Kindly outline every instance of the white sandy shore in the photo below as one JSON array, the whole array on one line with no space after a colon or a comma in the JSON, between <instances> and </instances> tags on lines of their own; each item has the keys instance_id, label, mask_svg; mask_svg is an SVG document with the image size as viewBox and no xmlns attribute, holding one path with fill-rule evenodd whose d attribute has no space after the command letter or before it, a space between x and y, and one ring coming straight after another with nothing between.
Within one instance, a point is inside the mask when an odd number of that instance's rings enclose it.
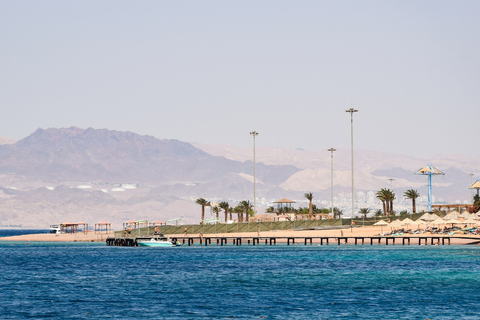
<instances>
[{"instance_id":1,"label":"white sandy shore","mask_svg":"<svg viewBox=\"0 0 480 320\"><path fill-rule=\"evenodd\" d=\"M375 226L370 226L366 227L358 227L345 229L323 230L309 230L301 231L285 230L260 232L260 237L330 237L334 238L339 237L367 237L378 236L383 232L391 231L390 228ZM100 233L88 232L90 233L64 234L31 234L0 238L0 241L52 241L75 242L104 242L106 238L114 236L113 232L107 233ZM215 237L257 237L257 232L246 232L244 233L208 234L202 235L206 237L210 236ZM459 239L463 234L457 233L452 238L451 244L462 244L473 243L480 240L480 236L467 236L475 240L467 239ZM412 238L420 236L431 236L430 232L420 235L404 235ZM185 236L176 234L169 236L181 239ZM187 236L199 236L199 234L190 234ZM415 239L414 244L418 243ZM440 238L444 235L438 235Z\"/></svg>"}]
</instances>

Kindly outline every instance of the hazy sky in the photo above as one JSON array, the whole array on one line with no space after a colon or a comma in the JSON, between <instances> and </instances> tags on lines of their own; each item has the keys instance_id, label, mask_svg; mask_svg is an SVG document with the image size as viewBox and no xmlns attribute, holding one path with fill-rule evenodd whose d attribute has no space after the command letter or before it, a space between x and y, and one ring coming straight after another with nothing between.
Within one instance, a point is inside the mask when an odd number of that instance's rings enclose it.
<instances>
[{"instance_id":1,"label":"hazy sky","mask_svg":"<svg viewBox=\"0 0 480 320\"><path fill-rule=\"evenodd\" d=\"M6 1L0 0L0 136L21 140L38 128L62 127L103 128L209 144L230 144L245 147L253 145L249 131L258 130L257 145L311 150L350 147L350 115L344 111L352 106L360 111L354 115L354 148L376 150L422 156L450 153L479 155L480 83L480 1L337 1L118 1Z\"/></svg>"}]
</instances>

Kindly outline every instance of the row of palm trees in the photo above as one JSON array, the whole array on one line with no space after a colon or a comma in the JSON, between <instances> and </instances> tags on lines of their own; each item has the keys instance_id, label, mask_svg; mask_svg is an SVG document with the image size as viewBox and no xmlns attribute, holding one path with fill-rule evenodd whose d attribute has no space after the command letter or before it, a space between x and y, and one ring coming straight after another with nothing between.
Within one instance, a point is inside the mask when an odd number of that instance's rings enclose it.
<instances>
[{"instance_id":1,"label":"row of palm trees","mask_svg":"<svg viewBox=\"0 0 480 320\"><path fill-rule=\"evenodd\" d=\"M220 202L217 207L215 205L212 209L218 220L222 209L225 215L224 219L226 223L228 220L228 216L232 221L232 214L237 214L238 222L243 222L245 217L245 222L249 222L249 217L254 215L252 208L253 206L248 199L240 202L237 206L231 207L228 202L224 201ZM265 211L267 212L280 214L290 212L295 214L295 221L298 214L304 215L308 213L309 219L313 219L314 215L322 213L329 214L331 209L324 208L322 209L318 208L312 203L313 199L313 193L309 192L304 194L305 197L309 202L308 212L306 208L301 208L296 209L292 208L278 208L270 207ZM389 189L383 188L376 193L376 198L382 202L383 208L383 216L389 216L394 215L393 202L396 197L395 193ZM404 197L412 200L412 212L416 214L416 200L420 195L417 190L411 189L404 192ZM202 206L202 217L201 215L202 224L205 219L205 206L211 206L210 202L203 198L197 198L196 203ZM360 208L359 212L366 218L367 214L371 212L369 208ZM341 217L342 212L339 208L334 208L334 218ZM376 213L378 215L378 209Z\"/></svg>"},{"instance_id":2,"label":"row of palm trees","mask_svg":"<svg viewBox=\"0 0 480 320\"><path fill-rule=\"evenodd\" d=\"M382 202L383 208L383 212L385 216L390 216L394 214L393 207L393 202L396 197L395 193L389 189L383 188L376 193L376 198ZM420 195L417 190L410 189L404 192L404 197L412 200L412 211L415 215L416 211L416 200ZM365 212L359 212L361 213L366 215ZM364 209L366 208L361 208Z\"/></svg>"},{"instance_id":3,"label":"row of palm trees","mask_svg":"<svg viewBox=\"0 0 480 320\"><path fill-rule=\"evenodd\" d=\"M213 206L212 210L216 215L217 221L222 209L224 212L224 218L225 224L229 219L232 220L232 214L237 214L238 222L244 222L244 214L245 216L245 222L249 222L249 217L253 215L253 209L252 211L253 206L248 199L240 202L237 206L231 207L228 202L224 201L220 202L217 206ZM202 217L201 215L202 224L205 219L205 207L212 206L210 202L203 198L198 198L195 203L202 206Z\"/></svg>"}]
</instances>

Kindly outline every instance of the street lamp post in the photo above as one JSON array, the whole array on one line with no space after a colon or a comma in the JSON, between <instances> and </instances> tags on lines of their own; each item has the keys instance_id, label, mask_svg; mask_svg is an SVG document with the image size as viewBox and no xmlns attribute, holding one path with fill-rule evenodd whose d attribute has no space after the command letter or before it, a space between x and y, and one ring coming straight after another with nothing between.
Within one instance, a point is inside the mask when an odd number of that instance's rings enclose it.
<instances>
[{"instance_id":1,"label":"street lamp post","mask_svg":"<svg viewBox=\"0 0 480 320\"><path fill-rule=\"evenodd\" d=\"M333 217L335 217L334 212L333 194L333 152L337 150L333 148L331 148L327 150L331 152L331 213Z\"/></svg>"},{"instance_id":2,"label":"street lamp post","mask_svg":"<svg viewBox=\"0 0 480 320\"><path fill-rule=\"evenodd\" d=\"M351 224L351 228L353 228L353 218L355 201L354 190L354 162L353 143L353 114L359 111L353 108L351 108L347 110L344 110L349 113L350 113L351 117L351 155L352 175L352 205Z\"/></svg>"},{"instance_id":3,"label":"street lamp post","mask_svg":"<svg viewBox=\"0 0 480 320\"><path fill-rule=\"evenodd\" d=\"M250 132L251 133L249 134L253 136L253 154L254 172L254 214L256 214L256 170L255 151L255 139L257 135L258 137L258 132L254 131Z\"/></svg>"}]
</instances>

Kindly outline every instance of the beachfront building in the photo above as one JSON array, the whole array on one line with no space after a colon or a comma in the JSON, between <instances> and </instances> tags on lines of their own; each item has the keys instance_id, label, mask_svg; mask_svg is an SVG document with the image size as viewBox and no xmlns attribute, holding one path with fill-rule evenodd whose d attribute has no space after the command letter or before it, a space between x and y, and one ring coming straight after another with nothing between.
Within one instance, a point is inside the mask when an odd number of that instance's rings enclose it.
<instances>
[{"instance_id":1,"label":"beachfront building","mask_svg":"<svg viewBox=\"0 0 480 320\"><path fill-rule=\"evenodd\" d=\"M290 219L291 221L295 220L295 213L293 205L297 202L284 198L281 199L274 202L273 203L275 209L275 213L277 213L277 215L284 215Z\"/></svg>"}]
</instances>

